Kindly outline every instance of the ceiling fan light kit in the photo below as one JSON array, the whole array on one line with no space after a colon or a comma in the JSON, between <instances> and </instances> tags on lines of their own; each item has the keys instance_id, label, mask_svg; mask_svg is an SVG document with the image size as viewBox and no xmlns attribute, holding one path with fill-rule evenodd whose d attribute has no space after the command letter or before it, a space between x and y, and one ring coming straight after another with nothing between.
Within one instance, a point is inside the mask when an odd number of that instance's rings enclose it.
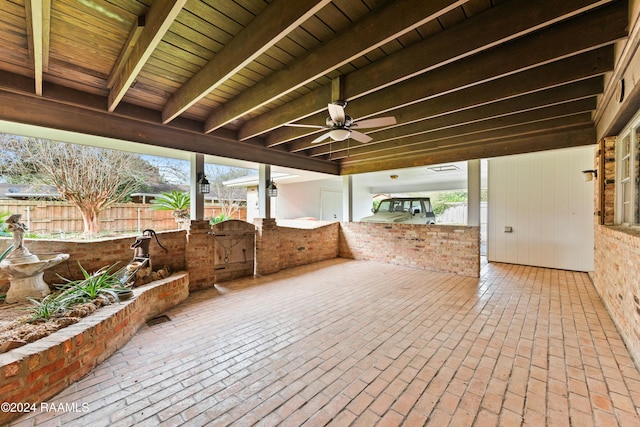
<instances>
[{"instance_id":1,"label":"ceiling fan light kit","mask_svg":"<svg viewBox=\"0 0 640 427\"><path fill-rule=\"evenodd\" d=\"M350 136L351 132L351 131L342 128L339 128L329 131L329 137L336 141L342 141L346 139Z\"/></svg>"}]
</instances>

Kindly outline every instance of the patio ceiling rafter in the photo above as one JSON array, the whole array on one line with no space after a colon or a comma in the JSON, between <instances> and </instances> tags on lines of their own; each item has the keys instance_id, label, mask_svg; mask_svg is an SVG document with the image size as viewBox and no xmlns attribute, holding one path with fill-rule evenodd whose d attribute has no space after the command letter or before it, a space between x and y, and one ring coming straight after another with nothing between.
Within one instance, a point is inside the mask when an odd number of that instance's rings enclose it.
<instances>
[{"instance_id":1,"label":"patio ceiling rafter","mask_svg":"<svg viewBox=\"0 0 640 427\"><path fill-rule=\"evenodd\" d=\"M250 112L347 63L430 21L464 3L469 0L434 0L427 2L420 0L398 0L387 3L381 10L373 11L371 15L350 26L331 40L299 59L291 62L288 67L268 77L213 112L205 122L205 132L210 132L226 124L244 114Z\"/></svg>"},{"instance_id":2,"label":"patio ceiling rafter","mask_svg":"<svg viewBox=\"0 0 640 427\"><path fill-rule=\"evenodd\" d=\"M372 93L362 98L367 102L362 102L350 109L350 113L359 118L367 118L380 113L393 113L394 108L409 106L416 103L467 88L471 86L498 79L523 71L540 67L551 62L574 56L576 51L585 52L611 44L623 37L625 33L614 26L607 25L612 16L595 11L557 25L551 31L556 32L555 36L533 34L499 46L494 48L490 55L476 55L448 64L387 88ZM311 142L313 138L309 138L303 141L292 141L289 150L295 152L319 145ZM624 19L626 13L618 3L607 7L615 9L618 19ZM566 40L567 44L559 44L555 41L559 38ZM586 27L592 29L584 33L577 30ZM499 94L505 92L508 88L503 89L496 88ZM613 70L613 59L610 67L604 71ZM536 73L545 74L544 69ZM518 54L527 51L526 55Z\"/></svg>"},{"instance_id":3,"label":"patio ceiling rafter","mask_svg":"<svg viewBox=\"0 0 640 427\"><path fill-rule=\"evenodd\" d=\"M27 24L29 55L33 64L34 76L34 90L37 95L42 95L43 85L43 71L48 69L50 40L50 28L51 0L26 0L25 5Z\"/></svg>"},{"instance_id":4,"label":"patio ceiling rafter","mask_svg":"<svg viewBox=\"0 0 640 427\"><path fill-rule=\"evenodd\" d=\"M327 4L331 0L300 0L293 3L281 0L277 0L272 3L234 38L210 61L205 66L174 93L163 109L163 123L167 123L176 117L220 85L283 38L294 28L302 23Z\"/></svg>"},{"instance_id":5,"label":"patio ceiling rafter","mask_svg":"<svg viewBox=\"0 0 640 427\"><path fill-rule=\"evenodd\" d=\"M182 9L187 0L154 0L145 19L145 24L137 40L129 39L129 44L125 44L122 51L131 50L123 64L110 79L113 83L109 92L108 103L108 111L113 112L129 88L176 18ZM135 43L132 48L130 45L131 41Z\"/></svg>"},{"instance_id":6,"label":"patio ceiling rafter","mask_svg":"<svg viewBox=\"0 0 640 427\"><path fill-rule=\"evenodd\" d=\"M550 0L532 2L528 0L517 0L503 3L458 25L436 34L420 42L392 54L385 58L350 73L344 77L343 89L346 100L352 100L394 85L411 78L533 32L543 26L563 20L605 3L580 0L561 2ZM244 139L259 135L287 123L291 123L320 112L325 115L328 88L323 86L311 93L261 115L246 122L239 131L239 139ZM307 134L301 128L285 127L271 132L268 141L268 146L275 146ZM316 125L323 118L316 115L299 123ZM508 21L510 25L495 25L495 23Z\"/></svg>"},{"instance_id":7,"label":"patio ceiling rafter","mask_svg":"<svg viewBox=\"0 0 640 427\"><path fill-rule=\"evenodd\" d=\"M404 161L408 167L438 159L458 158L465 149L469 160L479 153L500 155L538 149L529 132L545 136L549 147L573 146L577 141L586 142L587 129L576 137L576 117L591 114L591 127L614 133L637 106L638 85L633 77L632 52L637 51L639 24L637 5L626 0L433 0L296 0L244 1L179 0L80 2L73 0L32 0L0 3L0 119L232 158L332 174L343 174L356 170L397 168ZM341 99L349 102L344 113L357 120L394 115L396 125L362 130L374 139L365 145L347 141L312 142L327 122L327 104ZM612 93L617 87L611 80L624 78L628 97L618 103ZM464 139L470 135L484 135L469 146Z\"/></svg>"}]
</instances>

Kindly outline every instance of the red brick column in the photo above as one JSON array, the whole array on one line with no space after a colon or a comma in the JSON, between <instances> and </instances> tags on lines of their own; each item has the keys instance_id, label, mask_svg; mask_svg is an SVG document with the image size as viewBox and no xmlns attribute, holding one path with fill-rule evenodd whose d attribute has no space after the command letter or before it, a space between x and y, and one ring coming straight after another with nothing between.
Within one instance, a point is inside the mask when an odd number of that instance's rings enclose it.
<instances>
[{"instance_id":1,"label":"red brick column","mask_svg":"<svg viewBox=\"0 0 640 427\"><path fill-rule=\"evenodd\" d=\"M256 227L256 242L255 265L255 275L264 275L274 273L280 271L279 238L279 230L275 219L269 218L256 218L253 223Z\"/></svg>"},{"instance_id":2,"label":"red brick column","mask_svg":"<svg viewBox=\"0 0 640 427\"><path fill-rule=\"evenodd\" d=\"M187 234L186 255L186 264L190 282L189 287L190 291L201 289L210 288L214 286L215 277L214 264L214 241L210 225L208 220L192 220Z\"/></svg>"}]
</instances>

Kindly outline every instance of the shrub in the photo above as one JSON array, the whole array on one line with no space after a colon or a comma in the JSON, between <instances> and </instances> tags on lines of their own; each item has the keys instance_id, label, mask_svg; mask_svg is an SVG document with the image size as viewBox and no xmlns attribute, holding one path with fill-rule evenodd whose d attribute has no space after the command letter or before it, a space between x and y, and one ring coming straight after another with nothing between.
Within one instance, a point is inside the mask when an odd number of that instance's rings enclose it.
<instances>
[{"instance_id":1,"label":"shrub","mask_svg":"<svg viewBox=\"0 0 640 427\"><path fill-rule=\"evenodd\" d=\"M26 320L30 322L45 321L53 318L62 316L75 306L94 301L101 300L102 304L108 304L112 302L119 302L121 294L129 293L130 289L123 285L118 275L112 272L113 266L104 268L92 274L89 273L79 264L84 278L79 280L72 281L63 278L67 283L59 286L59 290L46 296L39 301L30 298L32 305L26 309L31 316Z\"/></svg>"},{"instance_id":2,"label":"shrub","mask_svg":"<svg viewBox=\"0 0 640 427\"><path fill-rule=\"evenodd\" d=\"M62 290L60 297L71 305L80 304L92 301L102 296L108 300L119 301L119 293L127 289L123 287L121 282L117 275L110 273L115 265L99 270L92 274L88 273L79 263L84 279L73 281L69 281L65 284L60 286Z\"/></svg>"},{"instance_id":3,"label":"shrub","mask_svg":"<svg viewBox=\"0 0 640 427\"><path fill-rule=\"evenodd\" d=\"M46 296L39 301L34 299L29 298L29 300L33 305L27 309L30 315L30 316L27 320L29 323L48 320L54 317L64 314L70 307L68 303L60 298L60 294L53 293Z\"/></svg>"}]
</instances>

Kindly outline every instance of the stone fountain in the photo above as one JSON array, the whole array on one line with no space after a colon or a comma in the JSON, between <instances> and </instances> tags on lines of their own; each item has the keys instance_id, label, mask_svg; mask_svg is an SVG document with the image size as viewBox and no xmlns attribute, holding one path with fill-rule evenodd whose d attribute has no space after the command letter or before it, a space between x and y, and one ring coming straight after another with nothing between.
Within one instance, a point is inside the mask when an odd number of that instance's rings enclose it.
<instances>
[{"instance_id":1,"label":"stone fountain","mask_svg":"<svg viewBox=\"0 0 640 427\"><path fill-rule=\"evenodd\" d=\"M24 245L24 233L27 229L26 225L20 222L21 214L13 214L6 220L7 228L13 235L13 250L0 263L0 269L6 271L9 276L10 286L5 302L10 303L24 302L29 298L41 298L50 293L49 287L43 279L43 271L52 267L69 258L69 254L32 254Z\"/></svg>"}]
</instances>

